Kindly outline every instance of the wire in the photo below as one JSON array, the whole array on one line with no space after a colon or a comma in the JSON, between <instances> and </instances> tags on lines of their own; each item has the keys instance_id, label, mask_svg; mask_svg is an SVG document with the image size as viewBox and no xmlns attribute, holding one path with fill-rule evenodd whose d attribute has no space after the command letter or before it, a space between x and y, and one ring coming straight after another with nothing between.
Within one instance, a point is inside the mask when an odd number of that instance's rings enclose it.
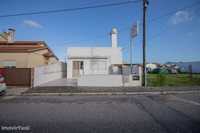
<instances>
[{"instance_id":1,"label":"wire","mask_svg":"<svg viewBox=\"0 0 200 133\"><path fill-rule=\"evenodd\" d=\"M53 13L66 12L76 11L90 9L101 8L106 7L117 6L121 5L125 5L133 3L137 3L141 1L142 0L137 0L133 1L129 0L130 1L118 2L106 4L102 4L91 6L80 7L72 8L59 9L55 10L39 11L34 12L20 13L12 14L0 15L0 18L4 18L18 16L36 15L41 14L49 14Z\"/></svg>"},{"instance_id":2,"label":"wire","mask_svg":"<svg viewBox=\"0 0 200 133\"><path fill-rule=\"evenodd\" d=\"M192 4L188 6L186 6L177 10L170 13L168 13L164 16L163 17L168 16L171 14L173 14L177 12L178 11L184 10L190 8L191 8L200 4L200 1L197 2ZM152 42L154 39L159 37L160 35L161 37L164 32L165 34L167 30L168 30L170 29L165 27L164 30L163 30L157 34L153 35L149 40L149 42ZM156 21L162 17L156 17L158 18L156 18L151 20L151 22ZM160 24L162 24L161 22Z\"/></svg>"},{"instance_id":3,"label":"wire","mask_svg":"<svg viewBox=\"0 0 200 133\"><path fill-rule=\"evenodd\" d=\"M169 16L177 12L178 11L184 10L190 8L191 8L200 4L200 1L199 1L197 2L196 2L190 5L180 8L170 12L164 14L160 16L154 18L149 21L149 22L153 22L158 20L164 17Z\"/></svg>"},{"instance_id":4,"label":"wire","mask_svg":"<svg viewBox=\"0 0 200 133\"><path fill-rule=\"evenodd\" d=\"M184 10L190 8L191 8L200 4L200 2L195 2L197 3L194 3L190 5L180 8L170 12L166 13L165 14L158 17L154 18L148 21L150 22L154 22L162 18L173 14L177 12L177 11ZM156 34L152 35L153 36L149 38L152 38L147 40L150 42L154 40L154 39L162 35L162 33L167 32L165 31L169 29L167 28L163 29L165 30L161 30L163 31ZM127 27L126 27L119 29L120 34L121 33L124 32L128 30L130 30L131 27L129 26ZM143 25L141 23L140 22L139 26ZM103 34L102 38L104 36Z\"/></svg>"},{"instance_id":5,"label":"wire","mask_svg":"<svg viewBox=\"0 0 200 133\"><path fill-rule=\"evenodd\" d=\"M170 12L168 12L160 16L153 18L148 21L150 23L155 22L163 18L164 17L170 16L171 15L177 12L178 11L184 10L190 8L195 7L193 6L198 6L200 3L200 1L196 2L190 5L180 8ZM129 27L125 27L120 30L120 34L122 32L128 31L126 30L130 30L131 26L127 26ZM138 24L141 26L142 24L143 23Z\"/></svg>"}]
</instances>

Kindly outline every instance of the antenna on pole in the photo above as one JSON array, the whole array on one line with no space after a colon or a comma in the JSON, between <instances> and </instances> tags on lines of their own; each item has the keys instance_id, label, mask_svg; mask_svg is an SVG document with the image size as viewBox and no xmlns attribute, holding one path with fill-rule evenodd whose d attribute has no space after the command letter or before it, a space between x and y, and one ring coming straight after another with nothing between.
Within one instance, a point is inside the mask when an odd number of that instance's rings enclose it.
<instances>
[{"instance_id":1,"label":"antenna on pole","mask_svg":"<svg viewBox=\"0 0 200 133\"><path fill-rule=\"evenodd\" d=\"M130 74L132 74L133 63L132 59L133 51L133 39L138 35L139 29L139 23L137 20L137 23L134 23L131 28L130 37Z\"/></svg>"}]
</instances>

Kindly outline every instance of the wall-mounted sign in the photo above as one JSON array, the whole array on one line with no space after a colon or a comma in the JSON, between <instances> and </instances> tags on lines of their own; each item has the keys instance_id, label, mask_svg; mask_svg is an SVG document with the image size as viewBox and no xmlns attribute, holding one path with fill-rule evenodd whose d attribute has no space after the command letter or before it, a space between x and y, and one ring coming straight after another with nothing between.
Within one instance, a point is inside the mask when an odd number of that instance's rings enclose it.
<instances>
[{"instance_id":1,"label":"wall-mounted sign","mask_svg":"<svg viewBox=\"0 0 200 133\"><path fill-rule=\"evenodd\" d=\"M132 68L131 74L138 75L139 75L139 66L135 65L133 65Z\"/></svg>"},{"instance_id":2,"label":"wall-mounted sign","mask_svg":"<svg viewBox=\"0 0 200 133\"><path fill-rule=\"evenodd\" d=\"M140 80L140 76L138 75L132 75L132 80Z\"/></svg>"}]
</instances>

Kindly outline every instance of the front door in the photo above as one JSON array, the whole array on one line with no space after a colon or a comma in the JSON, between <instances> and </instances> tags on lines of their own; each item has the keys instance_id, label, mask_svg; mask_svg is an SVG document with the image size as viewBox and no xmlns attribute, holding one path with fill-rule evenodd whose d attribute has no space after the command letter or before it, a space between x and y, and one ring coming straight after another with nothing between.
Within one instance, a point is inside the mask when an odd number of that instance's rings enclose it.
<instances>
[{"instance_id":1,"label":"front door","mask_svg":"<svg viewBox=\"0 0 200 133\"><path fill-rule=\"evenodd\" d=\"M73 73L72 74L73 78L76 78L80 76L82 71L83 71L83 61L73 61Z\"/></svg>"}]
</instances>

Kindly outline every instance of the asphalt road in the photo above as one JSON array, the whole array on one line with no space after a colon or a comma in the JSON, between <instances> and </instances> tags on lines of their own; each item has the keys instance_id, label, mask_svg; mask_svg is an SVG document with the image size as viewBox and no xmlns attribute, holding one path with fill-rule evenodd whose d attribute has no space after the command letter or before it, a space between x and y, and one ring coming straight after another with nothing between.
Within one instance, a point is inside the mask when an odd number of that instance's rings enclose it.
<instances>
[{"instance_id":1,"label":"asphalt road","mask_svg":"<svg viewBox=\"0 0 200 133\"><path fill-rule=\"evenodd\" d=\"M127 96L123 95L119 96L50 96L21 96L15 97L7 96L0 100L0 132L13 132L54 133L200 133L200 94L195 94L164 95L131 95Z\"/></svg>"}]
</instances>

